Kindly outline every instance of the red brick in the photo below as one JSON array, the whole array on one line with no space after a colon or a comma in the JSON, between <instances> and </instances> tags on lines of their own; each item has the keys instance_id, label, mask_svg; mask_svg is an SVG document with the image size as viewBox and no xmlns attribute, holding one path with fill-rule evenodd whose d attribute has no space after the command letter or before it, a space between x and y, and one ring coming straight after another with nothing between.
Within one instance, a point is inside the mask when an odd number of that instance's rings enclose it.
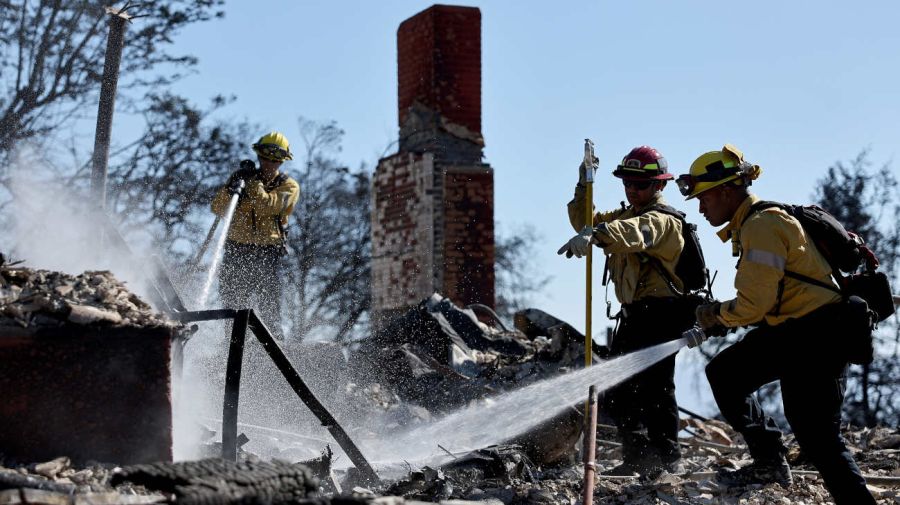
<instances>
[{"instance_id":1,"label":"red brick","mask_svg":"<svg viewBox=\"0 0 900 505\"><path fill-rule=\"evenodd\" d=\"M481 14L479 9L471 7L435 5L402 22L397 33L398 59L398 115L400 124L404 124L409 107L417 101L438 112L451 122L463 125L473 132L481 133Z\"/></svg>"}]
</instances>

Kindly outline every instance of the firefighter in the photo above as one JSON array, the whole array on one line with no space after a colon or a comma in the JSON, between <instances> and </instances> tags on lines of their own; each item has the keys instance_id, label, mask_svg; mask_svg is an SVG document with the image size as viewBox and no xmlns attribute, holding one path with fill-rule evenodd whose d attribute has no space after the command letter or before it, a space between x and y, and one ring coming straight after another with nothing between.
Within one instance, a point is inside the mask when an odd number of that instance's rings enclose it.
<instances>
[{"instance_id":1,"label":"firefighter","mask_svg":"<svg viewBox=\"0 0 900 505\"><path fill-rule=\"evenodd\" d=\"M736 470L719 470L716 478L726 486L775 483L787 487L793 481L779 427L762 410L753 393L768 382L780 381L784 413L803 452L816 467L837 504L875 504L862 475L840 435L841 404L843 400L842 373L846 365L844 354L832 344L832 336L840 333L848 314L831 276L832 269L797 220L778 207L751 213L751 206L760 199L749 192L748 186L762 173L759 167L744 160L743 152L728 144L720 150L708 152L695 159L688 173L677 178L679 189L688 199L698 198L699 210L713 227L725 226L717 233L722 242L731 241L733 256L739 258L735 278L736 298L697 306L696 321L705 330L754 326L741 340L717 354L705 370L721 414L744 438L754 462ZM795 273L834 287L835 291L794 278Z\"/></svg>"},{"instance_id":2,"label":"firefighter","mask_svg":"<svg viewBox=\"0 0 900 505\"><path fill-rule=\"evenodd\" d=\"M559 250L559 254L582 257L593 243L607 253L607 267L620 305L619 326L609 346L611 354L619 355L678 338L693 322L693 306L686 308L680 295L684 288L681 280L675 274L675 266L684 246L681 220L667 213L648 209L666 204L661 193L672 176L668 173L666 160L655 148L641 145L628 153L612 174L621 179L629 206L607 212L594 212L593 226L584 226L585 192L584 169L579 169L580 178L568 207L570 223L579 233ZM677 437L679 418L675 395L674 372L676 358L672 355L606 393L606 405L617 426L622 445L623 463L603 473L609 475L638 475L652 479L665 471L676 473L680 471L681 454Z\"/></svg>"},{"instance_id":3,"label":"firefighter","mask_svg":"<svg viewBox=\"0 0 900 505\"><path fill-rule=\"evenodd\" d=\"M288 140L281 132L269 132L251 146L257 156L259 167L249 160L242 161L240 170L232 173L225 185L216 193L211 206L214 213L221 217L226 213L232 193L240 193L240 199L228 231L219 279L220 296L225 307L234 309L255 308L276 337L281 338L282 334L280 311L281 291L281 261L286 249L286 231L289 217L299 197L299 184L280 169L284 161L292 159Z\"/></svg>"}]
</instances>

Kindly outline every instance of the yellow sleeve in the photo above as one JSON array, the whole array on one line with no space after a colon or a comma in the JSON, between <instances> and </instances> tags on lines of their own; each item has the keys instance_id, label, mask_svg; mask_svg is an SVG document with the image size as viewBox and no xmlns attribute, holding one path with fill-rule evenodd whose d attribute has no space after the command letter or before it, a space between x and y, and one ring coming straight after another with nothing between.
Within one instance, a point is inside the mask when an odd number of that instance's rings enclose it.
<instances>
[{"instance_id":1,"label":"yellow sleeve","mask_svg":"<svg viewBox=\"0 0 900 505\"><path fill-rule=\"evenodd\" d=\"M274 216L279 215L283 217L290 215L299 198L299 185L290 178L282 184L271 191L266 191L262 182L258 180L250 181L246 189L246 193L250 204L258 216Z\"/></svg>"},{"instance_id":2,"label":"yellow sleeve","mask_svg":"<svg viewBox=\"0 0 900 505\"><path fill-rule=\"evenodd\" d=\"M576 185L575 193L572 200L568 203L567 207L570 223L576 232L580 231L585 225L585 208L586 204L585 187L581 185Z\"/></svg>"},{"instance_id":3,"label":"yellow sleeve","mask_svg":"<svg viewBox=\"0 0 900 505\"><path fill-rule=\"evenodd\" d=\"M594 236L599 242L607 254L621 253L647 253L667 261L673 261L677 259L684 245L684 241L681 232L681 224L679 220L666 214L651 211L639 216L625 219L618 219L600 223L595 229Z\"/></svg>"},{"instance_id":4,"label":"yellow sleeve","mask_svg":"<svg viewBox=\"0 0 900 505\"><path fill-rule=\"evenodd\" d=\"M735 277L734 286L737 292L736 298L722 302L719 318L724 325L730 327L743 326L759 322L773 309L777 301L780 281L783 280L789 245L786 228L777 217L767 212L762 212L749 220L740 230L742 254Z\"/></svg>"},{"instance_id":5,"label":"yellow sleeve","mask_svg":"<svg viewBox=\"0 0 900 505\"><path fill-rule=\"evenodd\" d=\"M226 187L222 186L216 193L211 203L211 208L212 212L221 217L224 215L227 210L228 205L230 201L231 194Z\"/></svg>"},{"instance_id":6,"label":"yellow sleeve","mask_svg":"<svg viewBox=\"0 0 900 505\"><path fill-rule=\"evenodd\" d=\"M580 231L585 225L585 218L586 188L581 185L576 185L575 193L572 200L568 203L567 207L570 223L576 232ZM613 220L621 214L622 210L617 210L606 212L596 212L596 206L592 207L593 213L593 225L595 226L602 222L609 222Z\"/></svg>"}]
</instances>

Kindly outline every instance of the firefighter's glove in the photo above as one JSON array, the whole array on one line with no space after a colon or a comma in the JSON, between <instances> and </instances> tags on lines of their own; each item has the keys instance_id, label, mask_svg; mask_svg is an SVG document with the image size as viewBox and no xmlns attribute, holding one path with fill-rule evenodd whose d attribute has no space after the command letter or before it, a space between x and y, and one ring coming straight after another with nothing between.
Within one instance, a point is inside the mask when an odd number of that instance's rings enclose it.
<instances>
[{"instance_id":1,"label":"firefighter's glove","mask_svg":"<svg viewBox=\"0 0 900 505\"><path fill-rule=\"evenodd\" d=\"M578 186L586 186L586 171L584 161L578 166ZM599 159L594 156L593 170L593 174L595 175L598 167Z\"/></svg>"},{"instance_id":2,"label":"firefighter's glove","mask_svg":"<svg viewBox=\"0 0 900 505\"><path fill-rule=\"evenodd\" d=\"M235 177L235 174L232 174L227 184L228 191L232 194L236 194L240 195L243 191L246 184L245 180L240 177Z\"/></svg>"},{"instance_id":3,"label":"firefighter's glove","mask_svg":"<svg viewBox=\"0 0 900 505\"><path fill-rule=\"evenodd\" d=\"M239 167L241 167L230 175L226 185L230 189L239 187L238 181L241 180L245 181L245 185L257 177L258 172L255 164L252 160L246 159L240 162Z\"/></svg>"},{"instance_id":4,"label":"firefighter's glove","mask_svg":"<svg viewBox=\"0 0 900 505\"><path fill-rule=\"evenodd\" d=\"M722 326L717 316L718 316L721 304L720 302L711 302L713 303L700 304L695 310L695 314L697 323L704 331L709 330L717 326Z\"/></svg>"},{"instance_id":5,"label":"firefighter's glove","mask_svg":"<svg viewBox=\"0 0 900 505\"><path fill-rule=\"evenodd\" d=\"M595 244L597 243L593 236L593 227L589 226L585 226L581 231L558 250L558 254L560 255L565 253L567 258L571 258L573 255L579 258L587 255L592 243Z\"/></svg>"}]
</instances>

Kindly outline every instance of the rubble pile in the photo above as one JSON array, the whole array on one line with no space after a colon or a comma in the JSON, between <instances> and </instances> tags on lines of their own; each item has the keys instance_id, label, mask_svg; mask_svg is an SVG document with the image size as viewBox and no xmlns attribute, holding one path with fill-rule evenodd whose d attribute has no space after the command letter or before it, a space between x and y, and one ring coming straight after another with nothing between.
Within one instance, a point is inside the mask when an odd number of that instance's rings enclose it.
<instances>
[{"instance_id":1,"label":"rubble pile","mask_svg":"<svg viewBox=\"0 0 900 505\"><path fill-rule=\"evenodd\" d=\"M584 469L577 447L583 416L577 405L534 429L497 445L465 453L448 453L445 462L419 468L406 466L381 483L364 482L354 470L333 469L330 449L317 459L265 462L243 449L236 464L217 459L180 463L159 463L118 468L93 464L76 469L66 457L43 463L0 468L0 504L153 503L265 503L398 505L403 504L580 504ZM458 308L437 293L360 344L350 357L361 372L339 385L345 401L388 420L387 429L432 421L450 409L584 366L583 336L566 323L534 308L516 313L514 331L482 323L472 310ZM695 417L682 419L684 474L662 474L651 480L597 475L594 498L596 504L760 504L807 505L830 502L830 495L795 443L788 437L794 482L788 489L776 485L726 489L715 483L715 470L742 466L750 461L741 437L722 422ZM2 324L26 328L70 321L72 306L83 306L118 315L117 323L106 317L80 324L166 324L106 272L87 272L79 276L5 267L2 271ZM844 435L880 504L900 504L900 432L896 428L848 429ZM601 472L622 463L615 428L605 423L602 413L597 438L597 470ZM7 314L7 303L14 303L22 316ZM606 357L606 348L594 346L595 357ZM365 455L378 461L379 454Z\"/></svg>"},{"instance_id":2,"label":"rubble pile","mask_svg":"<svg viewBox=\"0 0 900 505\"><path fill-rule=\"evenodd\" d=\"M330 461L295 464L282 462L262 463L249 453L241 463L229 463L218 460L112 468L97 466L75 469L66 458L9 469L0 467L0 504L131 503L266 503L399 505L403 503L421 505L440 503L448 505L483 504L581 504L583 465L571 459L549 467L532 462L518 445L501 445L457 455L443 466L411 469L403 478L365 487L345 481L341 492L327 485ZM795 481L788 489L774 485L725 489L712 478L717 468L742 466L750 461L738 435L721 422L691 420L692 430L718 431L735 441L730 445L715 443L698 436L682 438L685 474L663 474L654 480L598 475L593 502L602 505L625 504L648 505L676 504L805 505L833 503L825 487L789 436L790 459ZM900 433L896 428L846 430L843 434L868 478L872 492L880 505L900 503ZM621 454L611 426L601 425L598 431L597 466L600 472L620 464ZM20 500L19 488L33 490L32 501Z\"/></svg>"},{"instance_id":3,"label":"rubble pile","mask_svg":"<svg viewBox=\"0 0 900 505\"><path fill-rule=\"evenodd\" d=\"M0 335L71 324L82 325L102 325L112 327L174 327L176 323L153 311L151 307L130 291L108 271L88 271L76 276L54 271L38 270L12 265L0 265Z\"/></svg>"},{"instance_id":4,"label":"rubble pile","mask_svg":"<svg viewBox=\"0 0 900 505\"><path fill-rule=\"evenodd\" d=\"M432 414L453 410L471 401L525 385L581 367L584 361L584 337L569 325L541 311L530 309L517 315L515 331L494 327L481 322L472 309L460 309L448 299L436 293L416 307L379 330L370 338L363 341L351 358L359 371L354 388L371 388L373 383L378 383L377 390L388 389L403 401L426 408ZM605 355L605 348L597 345L593 353L600 356Z\"/></svg>"},{"instance_id":5,"label":"rubble pile","mask_svg":"<svg viewBox=\"0 0 900 505\"><path fill-rule=\"evenodd\" d=\"M794 473L794 483L788 488L772 485L726 489L715 482L714 473L718 468L734 468L750 462L745 447L736 443L727 446L698 437L682 438L685 473L676 475L664 473L652 481L634 478L598 476L593 501L599 504L724 504L761 505L765 504L804 505L831 503L831 498L815 471L804 459L796 444L789 440L792 449L789 457ZM483 449L463 456L439 468L425 468L411 472L409 476L383 489L383 493L429 502L464 500L510 504L575 504L581 501L583 465L571 461L548 467L533 464L515 445ZM880 504L900 504L900 450L895 449L899 432L895 429L879 428L870 430L847 430L844 434L870 482L870 488ZM613 440L616 428L600 425L597 452L598 471L619 465L621 456L619 445ZM718 432L731 439L740 441L740 437L721 422L693 420L682 424L703 431Z\"/></svg>"},{"instance_id":6,"label":"rubble pile","mask_svg":"<svg viewBox=\"0 0 900 505\"><path fill-rule=\"evenodd\" d=\"M172 375L177 372L180 343L188 334L184 326L156 312L107 271L87 271L78 276L4 263L0 254L0 390L3 398L0 402L0 456L22 462L40 461L63 455L78 463L93 461L114 462L121 464L144 463L172 458Z\"/></svg>"}]
</instances>

